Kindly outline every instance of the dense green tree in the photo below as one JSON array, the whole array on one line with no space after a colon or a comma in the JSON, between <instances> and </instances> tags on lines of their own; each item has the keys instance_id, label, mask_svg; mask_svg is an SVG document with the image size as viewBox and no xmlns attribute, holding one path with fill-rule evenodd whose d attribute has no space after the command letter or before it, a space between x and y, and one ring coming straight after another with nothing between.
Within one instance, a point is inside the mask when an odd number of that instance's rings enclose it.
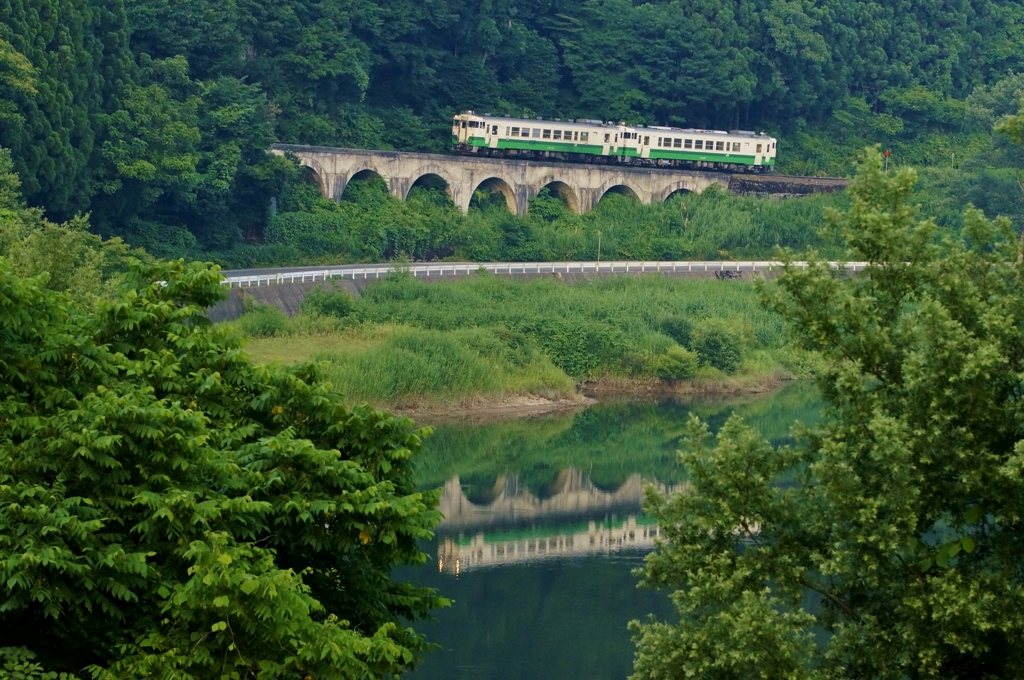
<instances>
[{"instance_id":1,"label":"dense green tree","mask_svg":"<svg viewBox=\"0 0 1024 680\"><path fill-rule=\"evenodd\" d=\"M129 57L127 39L127 26L121 0L57 0L41 3L6 0L0 6L0 39L26 58L35 71L32 91L11 82L0 82L0 100L18 115L0 119L0 144L10 149L30 203L46 207L53 218L65 218L88 208L94 189L92 181L97 138L102 136L105 115L117 110L121 91L128 81Z\"/></svg>"},{"instance_id":2,"label":"dense green tree","mask_svg":"<svg viewBox=\"0 0 1024 680\"><path fill-rule=\"evenodd\" d=\"M915 177L909 170L885 176L878 152L866 154L852 189L852 208L830 219L849 247L848 258L871 263L863 275L840 277L812 255L809 269L788 268L769 300L792 324L798 346L819 353L828 365L818 380L826 403L824 423L801 434L797 447L772 448L738 419L731 420L711 443L706 425L691 421L689 446L680 454L691 475L689 491L667 499L651 495L647 505L659 518L665 542L647 561L645 584L671 590L680 621L633 623L638 648L634 678L1007 678L1024 673L1024 655L1018 643L1024 633L1024 581L1021 576L1024 422L1020 399L1024 349L1024 269L1021 246L1005 220L989 221L976 211L968 213L963 237L937 239L933 222L919 219L908 201Z\"/></svg>"},{"instance_id":3,"label":"dense green tree","mask_svg":"<svg viewBox=\"0 0 1024 680\"><path fill-rule=\"evenodd\" d=\"M1024 63L1024 8L1002 0L952 0L939 7L927 0L880 4L867 0L659 0L639 4L623 0L484 0L357 0L341 3L316 0L211 2L207 0L48 0L42 5L6 0L0 7L0 144L11 149L30 204L46 208L51 219L66 220L77 212L92 211L94 228L172 256L228 251L245 239L258 239L270 218L269 201L296 175L265 152L273 141L438 152L449 149L449 118L455 110L729 128L771 130L781 136L780 162L789 172L846 174L854 152L865 144L884 143L899 164L960 165L966 169L1016 164L1006 145L989 146L991 126L981 120L1006 114L1004 101Z\"/></svg>"},{"instance_id":4,"label":"dense green tree","mask_svg":"<svg viewBox=\"0 0 1024 680\"><path fill-rule=\"evenodd\" d=\"M10 261L0 259L0 576L0 675L35 656L36 669L102 677L248 677L389 678L413 667L425 641L407 625L443 602L430 591L390 580L391 567L423 561L417 540L431 537L437 494L417 491L410 464L423 432L413 432L411 423L365 407L349 408L312 365L268 368L253 365L229 332L212 327L203 312L222 296L219 272L203 264L135 264L119 292L93 308L14 273Z\"/></svg>"},{"instance_id":5,"label":"dense green tree","mask_svg":"<svg viewBox=\"0 0 1024 680\"><path fill-rule=\"evenodd\" d=\"M19 179L13 170L9 150L0 148L0 258L7 258L13 271L23 277L41 277L39 283L47 289L70 293L86 307L94 306L101 298L114 292L117 274L126 271L129 259L133 256L147 257L144 252L130 253L128 247L118 238L104 240L89 231L87 221L79 216L59 225L45 220L41 210L28 208L21 197Z\"/></svg>"}]
</instances>

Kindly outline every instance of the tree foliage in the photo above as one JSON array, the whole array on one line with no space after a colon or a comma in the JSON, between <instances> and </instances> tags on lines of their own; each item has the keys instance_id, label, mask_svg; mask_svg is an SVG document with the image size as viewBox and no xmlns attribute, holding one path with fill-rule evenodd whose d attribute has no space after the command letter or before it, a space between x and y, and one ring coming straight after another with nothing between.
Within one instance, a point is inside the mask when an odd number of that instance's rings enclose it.
<instances>
[{"instance_id":1,"label":"tree foliage","mask_svg":"<svg viewBox=\"0 0 1024 680\"><path fill-rule=\"evenodd\" d=\"M899 163L998 166L1006 161L982 120L1010 113L995 107L1018 83L1023 64L1024 9L1001 0L952 0L939 11L923 0L884 5L864 0L666 0L636 4L625 0L491 0L479 4L462 0L353 0L342 4L315 0L219 3L208 0L2 0L0 15L0 145L11 149L30 203L58 221L91 209L93 229L174 257L230 250L243 240L259 237L271 219L270 198L303 178L289 162L266 153L276 142L437 152L449 149L450 113L466 108L520 116L581 117L712 128L770 130L781 137L780 163L792 172L846 174L853 151L867 143L885 143Z\"/></svg>"},{"instance_id":2,"label":"tree foliage","mask_svg":"<svg viewBox=\"0 0 1024 680\"><path fill-rule=\"evenodd\" d=\"M852 208L830 219L849 245L849 258L872 263L862 276L838 277L813 256L809 270L788 267L769 303L793 323L797 344L821 354L829 366L819 380L826 404L825 420L794 448L772 448L738 419L731 420L712 443L705 424L692 420L689 447L680 454L692 477L689 492L668 498L648 497L649 509L659 516L665 541L647 561L645 584L672 590L680 622L632 623L638 645L634 678L1014 678L1024 672L1024 659L1018 642L1024 632L1024 581L1021 576L1024 427L1021 396L1024 361L1024 273L1020 245L1004 220L990 222L977 212L968 213L964 238L938 240L931 220L920 221L907 201L915 176L906 170L887 178L877 153L868 153L852 188Z\"/></svg>"},{"instance_id":3,"label":"tree foliage","mask_svg":"<svg viewBox=\"0 0 1024 680\"><path fill-rule=\"evenodd\" d=\"M203 311L222 296L218 270L199 264L134 262L118 293L92 307L13 272L12 263L0 256L0 616L0 668L29 676L61 672L98 677L271 677L362 678L391 677L413 667L426 641L407 625L445 602L430 591L390 579L392 566L424 561L415 541L432 536L437 493L416 491L410 461L426 431L412 431L411 422L365 407L349 408L311 363L290 368L253 366L234 337L210 324Z\"/></svg>"}]
</instances>

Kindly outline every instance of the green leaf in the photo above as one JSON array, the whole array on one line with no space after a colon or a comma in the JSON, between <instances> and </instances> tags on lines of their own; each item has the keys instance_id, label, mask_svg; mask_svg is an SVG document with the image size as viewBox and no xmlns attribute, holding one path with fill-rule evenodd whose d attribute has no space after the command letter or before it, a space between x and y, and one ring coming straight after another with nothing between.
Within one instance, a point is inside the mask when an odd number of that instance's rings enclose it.
<instances>
[{"instance_id":1,"label":"green leaf","mask_svg":"<svg viewBox=\"0 0 1024 680\"><path fill-rule=\"evenodd\" d=\"M980 505L973 505L964 513L964 521L968 524L975 524L982 516L982 510Z\"/></svg>"},{"instance_id":2,"label":"green leaf","mask_svg":"<svg viewBox=\"0 0 1024 680\"><path fill-rule=\"evenodd\" d=\"M975 543L974 539L970 536L965 536L960 540L963 550L967 553L973 553L975 547Z\"/></svg>"},{"instance_id":3,"label":"green leaf","mask_svg":"<svg viewBox=\"0 0 1024 680\"><path fill-rule=\"evenodd\" d=\"M213 599L213 606L220 608L226 608L229 604L229 596L220 596Z\"/></svg>"}]
</instances>

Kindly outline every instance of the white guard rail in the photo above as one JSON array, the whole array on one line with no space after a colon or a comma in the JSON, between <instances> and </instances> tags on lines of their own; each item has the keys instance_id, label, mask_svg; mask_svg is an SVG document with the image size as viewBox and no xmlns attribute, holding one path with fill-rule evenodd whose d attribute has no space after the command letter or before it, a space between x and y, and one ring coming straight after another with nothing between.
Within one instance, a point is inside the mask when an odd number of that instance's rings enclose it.
<instances>
[{"instance_id":1,"label":"white guard rail","mask_svg":"<svg viewBox=\"0 0 1024 680\"><path fill-rule=\"evenodd\" d=\"M496 275L534 274L656 273L707 272L763 272L781 269L784 263L772 261L604 261L600 262L494 263L453 263L352 265L321 269L283 270L272 273L233 275L226 276L222 283L230 287L244 287L322 281L337 278L366 280L384 278L397 271L406 272L415 277L446 276L466 276L483 269ZM856 272L867 268L868 262L837 263L829 262L830 267L837 270L841 265L846 271ZM794 262L794 266L806 268L807 262Z\"/></svg>"}]
</instances>

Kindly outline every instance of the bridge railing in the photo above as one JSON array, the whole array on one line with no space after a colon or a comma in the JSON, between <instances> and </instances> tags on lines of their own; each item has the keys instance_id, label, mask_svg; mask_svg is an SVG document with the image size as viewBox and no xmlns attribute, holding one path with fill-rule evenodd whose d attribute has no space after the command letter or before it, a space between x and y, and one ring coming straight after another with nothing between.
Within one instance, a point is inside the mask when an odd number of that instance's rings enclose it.
<instances>
[{"instance_id":1,"label":"bridge railing","mask_svg":"<svg viewBox=\"0 0 1024 680\"><path fill-rule=\"evenodd\" d=\"M781 269L784 263L773 261L593 261L587 262L483 263L435 263L400 265L388 264L346 266L316 270L284 270L272 273L232 275L224 276L223 284L230 287L245 287L323 281L339 278L357 280L381 279L397 272L404 272L414 277L449 276L467 276L482 270L498 275L547 274L648 273L717 272L768 272ZM856 272L865 269L869 263L861 262L840 263L830 262L830 268ZM796 267L807 268L807 262L795 262Z\"/></svg>"}]
</instances>

